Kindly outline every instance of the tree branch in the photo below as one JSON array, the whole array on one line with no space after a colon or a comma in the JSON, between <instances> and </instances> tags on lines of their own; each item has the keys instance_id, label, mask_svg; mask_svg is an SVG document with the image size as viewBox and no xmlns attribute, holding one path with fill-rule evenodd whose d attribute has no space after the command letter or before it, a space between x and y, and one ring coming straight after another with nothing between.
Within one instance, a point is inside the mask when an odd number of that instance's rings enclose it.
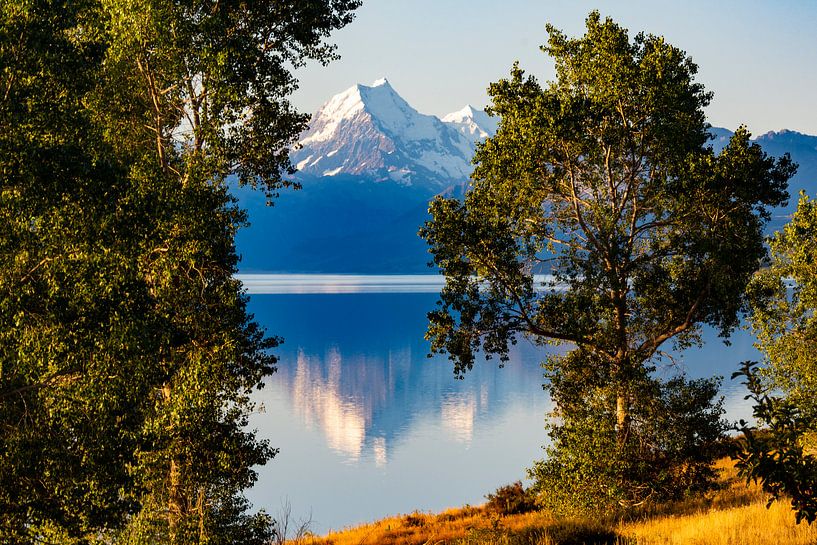
<instances>
[{"instance_id":1,"label":"tree branch","mask_svg":"<svg viewBox=\"0 0 817 545\"><path fill-rule=\"evenodd\" d=\"M653 355L663 343L677 335L691 328L695 323L695 315L699 307L709 290L708 284L701 291L687 313L683 322L675 327L649 340L645 341L634 351L641 357L642 361L645 361Z\"/></svg>"},{"instance_id":2,"label":"tree branch","mask_svg":"<svg viewBox=\"0 0 817 545\"><path fill-rule=\"evenodd\" d=\"M34 383L25 385L6 392L0 392L0 399L7 398L15 395L24 393L29 391L43 389L55 385L69 384L78 380L81 378L81 374L77 372L65 372L54 373L42 380Z\"/></svg>"}]
</instances>

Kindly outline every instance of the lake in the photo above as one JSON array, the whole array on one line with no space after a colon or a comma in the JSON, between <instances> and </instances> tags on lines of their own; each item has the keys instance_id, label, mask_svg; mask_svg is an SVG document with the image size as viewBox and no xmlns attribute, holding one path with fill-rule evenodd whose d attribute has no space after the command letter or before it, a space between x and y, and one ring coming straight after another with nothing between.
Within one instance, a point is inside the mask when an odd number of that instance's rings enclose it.
<instances>
[{"instance_id":1,"label":"lake","mask_svg":"<svg viewBox=\"0 0 817 545\"><path fill-rule=\"evenodd\" d=\"M320 533L398 513L430 511L483 502L485 494L525 476L525 469L543 456L542 445L546 443L545 418L552 405L542 387L543 349L523 339L512 351L510 361L501 369L497 360L480 360L462 381L454 378L451 364L444 355L427 358L426 313L434 308L442 278L430 275L376 276L332 275L239 275L250 295L249 309L269 333L286 339L274 352L280 359L277 371L255 398L264 408L250 423L281 452L260 471L257 485L247 493L254 506L275 514L288 501L295 519L312 516L312 530ZM759 358L748 333L736 332L729 347L708 330L703 348L689 350L659 371L670 375L681 368L691 377L724 375L724 393L728 419L746 418L752 413L741 385L728 378L742 360Z\"/></svg>"}]
</instances>

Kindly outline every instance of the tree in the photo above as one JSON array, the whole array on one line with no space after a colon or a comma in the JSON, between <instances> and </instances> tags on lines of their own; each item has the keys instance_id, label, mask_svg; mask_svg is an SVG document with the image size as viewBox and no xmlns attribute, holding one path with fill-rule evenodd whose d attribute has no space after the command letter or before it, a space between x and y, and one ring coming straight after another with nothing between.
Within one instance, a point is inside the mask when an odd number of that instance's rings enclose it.
<instances>
[{"instance_id":1,"label":"tree","mask_svg":"<svg viewBox=\"0 0 817 545\"><path fill-rule=\"evenodd\" d=\"M227 191L227 176L235 172L242 182L264 187L270 195L287 183L287 149L307 120L286 102L296 83L290 71L309 59L326 63L334 57L334 48L324 42L330 31L349 23L358 0L247 4L243 2L78 1L14 0L0 10L0 179L2 200L0 332L0 461L0 540L16 542L263 543L275 531L265 513L251 514L241 492L256 479L253 466L265 463L275 452L246 428L251 392L275 367L269 349L276 345L248 315L240 284L231 277L237 266L233 235L245 218Z\"/></svg>"},{"instance_id":2,"label":"tree","mask_svg":"<svg viewBox=\"0 0 817 545\"><path fill-rule=\"evenodd\" d=\"M817 420L817 401L814 396L817 386L817 294L817 249L813 246L817 236L817 203L802 193L797 210L787 225L770 239L771 261L755 277L752 282L753 306L751 324L767 361L763 371L773 387L780 390L808 419Z\"/></svg>"},{"instance_id":3,"label":"tree","mask_svg":"<svg viewBox=\"0 0 817 545\"><path fill-rule=\"evenodd\" d=\"M96 109L108 128L107 136L122 149L140 155L148 152L145 144L152 143L152 153L164 174L173 174L183 187L203 180L216 187L227 175L236 175L240 183L262 187L270 193L289 183L282 175L294 173L288 158L288 148L305 128L309 116L295 111L287 98L298 86L292 70L312 60L325 64L336 58L335 47L323 41L331 31L349 24L361 0L315 0L249 4L238 0L102 0L103 16L110 33L104 84L100 88Z\"/></svg>"},{"instance_id":4,"label":"tree","mask_svg":"<svg viewBox=\"0 0 817 545\"><path fill-rule=\"evenodd\" d=\"M149 235L153 246L145 249L144 271L150 290L157 298L157 311L169 317L161 365L166 371L151 425L155 435L141 456L140 477L147 492L140 502L165 508L143 510L135 536L153 543L155 528L170 535L170 542L189 542L191 532L203 541L202 526L209 506L220 506L218 495L243 489L255 479L252 467L267 460L273 453L241 430L250 406L247 392L273 369L255 325L246 322L245 302L232 275L235 271L234 232L244 220L226 192L226 176L235 173L240 183L263 187L270 196L288 182L281 175L292 172L287 148L304 128L307 117L294 111L287 99L297 84L290 71L311 59L326 63L334 57L334 49L323 41L330 31L349 23L359 0L335 0L249 4L239 1L179 1L133 0L102 3L111 39L97 107L112 143L134 155L131 177L148 185L162 179L165 193L180 200ZM232 453L230 458L211 456L219 452Z\"/></svg>"},{"instance_id":5,"label":"tree","mask_svg":"<svg viewBox=\"0 0 817 545\"><path fill-rule=\"evenodd\" d=\"M434 351L449 353L458 375L471 368L478 350L504 358L518 335L526 335L541 343L567 344L573 348L566 357L552 360L552 373L558 376L582 367L593 368L602 377L608 409L597 419L612 418L616 449L624 453L633 440L633 410L649 393L640 388L669 340L681 348L699 341L700 326L710 325L726 336L736 326L746 306L743 289L765 254L761 229L769 218L768 207L785 202L787 181L795 169L788 157L769 159L741 127L718 156L707 144L709 133L703 110L712 97L694 78L698 68L684 53L658 37L641 33L630 40L627 30L593 12L587 19L586 35L571 40L550 25L547 51L555 62L557 79L543 87L514 64L510 77L490 85L491 111L501 117L497 134L478 147L471 185L463 201L439 198L429 206L433 218L421 231L446 279L438 310L431 312L428 334ZM553 275L540 282L533 273Z\"/></svg>"},{"instance_id":6,"label":"tree","mask_svg":"<svg viewBox=\"0 0 817 545\"><path fill-rule=\"evenodd\" d=\"M748 480L759 480L774 500L789 495L798 522L805 519L810 523L817 519L817 458L814 453L817 430L817 403L814 396L817 386L817 252L814 246L817 235L817 204L802 193L797 210L788 224L770 239L771 262L755 275L750 288L754 303L751 324L764 358L763 366L757 368L753 362L746 362L736 376L743 376L753 400L755 420L767 429L759 431L745 422L740 422L746 442L737 455L739 472Z\"/></svg>"},{"instance_id":7,"label":"tree","mask_svg":"<svg viewBox=\"0 0 817 545\"><path fill-rule=\"evenodd\" d=\"M138 275L134 237L125 210L133 195L124 168L91 120L83 101L93 91L105 50L92 33L77 32L89 23L91 2L60 3L11 1L0 9L0 236L0 542L23 543L48 534L52 541L66 541L121 522L134 505L118 491L130 481L126 465L131 462L141 417L133 402L147 397L151 384L138 382L146 357L155 347L151 341L150 303Z\"/></svg>"}]
</instances>

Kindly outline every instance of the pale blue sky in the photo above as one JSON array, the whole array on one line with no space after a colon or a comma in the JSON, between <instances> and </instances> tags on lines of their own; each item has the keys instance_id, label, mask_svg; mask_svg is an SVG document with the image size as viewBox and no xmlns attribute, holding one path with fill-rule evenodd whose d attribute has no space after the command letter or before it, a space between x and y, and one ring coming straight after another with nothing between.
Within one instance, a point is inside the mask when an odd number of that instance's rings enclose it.
<instances>
[{"instance_id":1,"label":"pale blue sky","mask_svg":"<svg viewBox=\"0 0 817 545\"><path fill-rule=\"evenodd\" d=\"M744 122L755 135L786 128L817 136L817 0L624 1L509 0L365 0L354 22L333 36L343 58L327 67L312 66L298 72L302 87L293 98L298 108L311 113L332 95L356 83L368 84L385 75L395 89L421 113L440 115L459 109L467 103L482 107L489 101L485 91L487 84L507 75L514 60L519 60L523 68L543 80L553 78L552 63L538 47L546 41L545 22L550 22L574 37L583 33L585 15L594 8L628 28L632 35L641 30L664 36L670 43L685 50L699 66L698 80L716 94L708 110L710 123L732 129Z\"/></svg>"}]
</instances>

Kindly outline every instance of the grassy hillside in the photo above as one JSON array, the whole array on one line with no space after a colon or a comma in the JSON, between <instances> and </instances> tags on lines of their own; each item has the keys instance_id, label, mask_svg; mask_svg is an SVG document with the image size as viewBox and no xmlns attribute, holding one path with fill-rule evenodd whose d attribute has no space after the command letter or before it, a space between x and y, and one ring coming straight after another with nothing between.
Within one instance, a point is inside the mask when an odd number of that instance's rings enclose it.
<instances>
[{"instance_id":1,"label":"grassy hillside","mask_svg":"<svg viewBox=\"0 0 817 545\"><path fill-rule=\"evenodd\" d=\"M634 520L619 522L599 520L558 519L541 512L502 516L485 508L468 506L435 514L417 513L389 518L322 536L309 536L288 542L294 545L406 545L437 544L488 545L578 545L582 544L657 545L693 544L699 545L805 545L817 543L817 526L797 525L787 503L775 503L767 510L765 495L755 486L747 487L736 478L731 462L724 460L719 465L724 488L704 498L663 506Z\"/></svg>"}]
</instances>

